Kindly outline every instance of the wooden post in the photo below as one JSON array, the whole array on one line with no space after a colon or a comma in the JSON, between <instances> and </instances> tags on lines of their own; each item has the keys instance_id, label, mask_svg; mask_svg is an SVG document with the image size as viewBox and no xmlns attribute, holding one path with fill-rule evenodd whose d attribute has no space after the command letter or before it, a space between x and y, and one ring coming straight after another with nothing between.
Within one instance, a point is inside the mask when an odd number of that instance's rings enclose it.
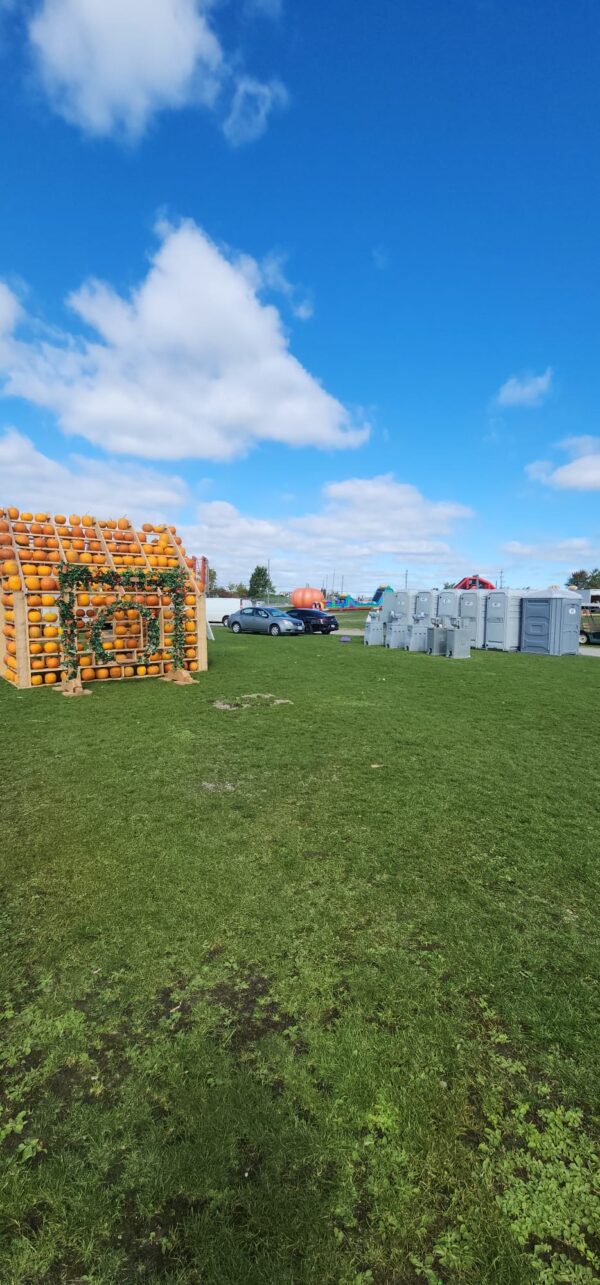
<instances>
[{"instance_id":1,"label":"wooden post","mask_svg":"<svg viewBox=\"0 0 600 1285\"><path fill-rule=\"evenodd\" d=\"M20 591L13 594L15 621L15 638L17 650L17 687L21 689L31 688L31 675L26 597L24 592Z\"/></svg>"}]
</instances>

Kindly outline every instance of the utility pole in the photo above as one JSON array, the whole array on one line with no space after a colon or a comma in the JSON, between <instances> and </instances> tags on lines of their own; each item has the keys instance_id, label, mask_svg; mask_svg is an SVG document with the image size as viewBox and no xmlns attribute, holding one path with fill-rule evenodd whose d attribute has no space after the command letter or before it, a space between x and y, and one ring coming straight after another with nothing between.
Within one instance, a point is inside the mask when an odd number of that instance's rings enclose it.
<instances>
[{"instance_id":1,"label":"utility pole","mask_svg":"<svg viewBox=\"0 0 600 1285\"><path fill-rule=\"evenodd\" d=\"M405 590L407 590L408 586L408 569L406 569L405 574Z\"/></svg>"},{"instance_id":2,"label":"utility pole","mask_svg":"<svg viewBox=\"0 0 600 1285\"><path fill-rule=\"evenodd\" d=\"M503 568L501 568L499 574L499 588L503 588Z\"/></svg>"}]
</instances>

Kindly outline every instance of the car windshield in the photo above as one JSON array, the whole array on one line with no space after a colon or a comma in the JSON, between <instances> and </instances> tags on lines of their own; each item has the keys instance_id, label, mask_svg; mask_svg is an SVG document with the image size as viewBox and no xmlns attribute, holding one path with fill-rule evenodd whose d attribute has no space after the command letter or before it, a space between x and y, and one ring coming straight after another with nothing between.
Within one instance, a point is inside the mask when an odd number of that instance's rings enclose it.
<instances>
[{"instance_id":1,"label":"car windshield","mask_svg":"<svg viewBox=\"0 0 600 1285\"><path fill-rule=\"evenodd\" d=\"M268 613L273 616L284 616L286 613L281 610L282 609L276 608L269 608Z\"/></svg>"}]
</instances>

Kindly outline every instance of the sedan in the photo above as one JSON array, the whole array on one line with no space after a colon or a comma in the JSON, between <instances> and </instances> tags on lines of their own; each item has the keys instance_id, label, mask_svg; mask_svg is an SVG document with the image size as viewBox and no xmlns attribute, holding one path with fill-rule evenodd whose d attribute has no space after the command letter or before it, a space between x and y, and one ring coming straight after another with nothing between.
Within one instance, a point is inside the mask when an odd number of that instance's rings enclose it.
<instances>
[{"instance_id":1,"label":"sedan","mask_svg":"<svg viewBox=\"0 0 600 1285\"><path fill-rule=\"evenodd\" d=\"M314 608L293 608L289 609L288 614L303 623L305 633L317 633L328 634L339 629L338 621L335 616L330 615L322 610Z\"/></svg>"},{"instance_id":2,"label":"sedan","mask_svg":"<svg viewBox=\"0 0 600 1285\"><path fill-rule=\"evenodd\" d=\"M272 607L247 607L229 616L227 623L228 627L236 634L243 632L269 634L274 637L283 634L299 634L304 632L304 626L301 621L295 619L278 608Z\"/></svg>"}]
</instances>

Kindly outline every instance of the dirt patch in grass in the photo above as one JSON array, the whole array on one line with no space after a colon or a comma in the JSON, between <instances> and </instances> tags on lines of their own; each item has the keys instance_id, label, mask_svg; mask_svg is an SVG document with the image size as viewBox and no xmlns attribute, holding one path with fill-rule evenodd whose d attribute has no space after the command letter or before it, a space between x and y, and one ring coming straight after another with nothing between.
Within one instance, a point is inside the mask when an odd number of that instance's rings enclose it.
<instances>
[{"instance_id":1,"label":"dirt patch in grass","mask_svg":"<svg viewBox=\"0 0 600 1285\"><path fill-rule=\"evenodd\" d=\"M136 1191L126 1192L119 1231L111 1242L113 1247L122 1251L126 1261L127 1280L140 1279L152 1281L184 1269L186 1281L200 1285L200 1277L193 1268L194 1249L185 1240L185 1224L204 1209L207 1203L204 1198L191 1197L182 1193L169 1197L157 1211L150 1215L144 1215L139 1210Z\"/></svg>"},{"instance_id":2,"label":"dirt patch in grass","mask_svg":"<svg viewBox=\"0 0 600 1285\"><path fill-rule=\"evenodd\" d=\"M217 1029L222 1036L226 1037L228 1046L236 1052L255 1044L266 1035L282 1033L295 1025L295 1017L282 1009L270 995L270 981L266 976L247 970L219 983L208 992L205 997L209 1003L224 1011L217 1024Z\"/></svg>"}]
</instances>

